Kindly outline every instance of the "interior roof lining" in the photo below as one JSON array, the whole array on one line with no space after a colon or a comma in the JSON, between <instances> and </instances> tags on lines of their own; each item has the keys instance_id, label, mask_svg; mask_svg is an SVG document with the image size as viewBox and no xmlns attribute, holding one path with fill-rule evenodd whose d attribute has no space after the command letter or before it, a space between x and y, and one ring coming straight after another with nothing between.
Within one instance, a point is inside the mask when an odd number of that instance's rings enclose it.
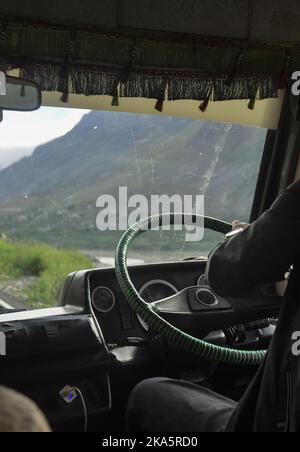
<instances>
[{"instance_id":1,"label":"interior roof lining","mask_svg":"<svg viewBox=\"0 0 300 452\"><path fill-rule=\"evenodd\" d=\"M300 30L298 25L300 21L300 5L299 0L234 0L189 0L189 8L186 7L186 0L100 0L90 0L86 2L79 0L65 0L56 4L54 9L52 0L26 0L11 0L0 5L0 14L6 14L22 16L38 20L53 21L73 25L104 27L108 29L116 29L124 27L192 34L205 35L242 39L276 41L298 41L300 37Z\"/></svg>"}]
</instances>

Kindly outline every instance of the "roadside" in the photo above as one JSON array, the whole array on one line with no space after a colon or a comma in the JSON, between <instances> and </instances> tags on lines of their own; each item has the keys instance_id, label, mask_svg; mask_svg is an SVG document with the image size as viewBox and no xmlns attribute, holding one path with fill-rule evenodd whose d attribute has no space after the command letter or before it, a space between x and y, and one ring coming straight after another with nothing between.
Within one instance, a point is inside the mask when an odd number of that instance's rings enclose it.
<instances>
[{"instance_id":1,"label":"roadside","mask_svg":"<svg viewBox=\"0 0 300 452\"><path fill-rule=\"evenodd\" d=\"M25 295L26 291L30 284L34 283L37 279L37 277L30 276L16 279L10 279L0 280L0 307L7 309L27 308L28 296Z\"/></svg>"}]
</instances>

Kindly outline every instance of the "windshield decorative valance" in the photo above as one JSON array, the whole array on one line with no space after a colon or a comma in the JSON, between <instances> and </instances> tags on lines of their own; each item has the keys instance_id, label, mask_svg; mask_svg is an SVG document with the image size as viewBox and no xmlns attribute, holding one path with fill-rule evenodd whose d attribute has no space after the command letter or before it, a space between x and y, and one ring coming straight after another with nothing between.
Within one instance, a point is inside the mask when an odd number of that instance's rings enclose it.
<instances>
[{"instance_id":1,"label":"windshield decorative valance","mask_svg":"<svg viewBox=\"0 0 300 452\"><path fill-rule=\"evenodd\" d=\"M112 105L117 106L121 97L136 97L156 99L156 109L162 112L164 100L176 100L187 99L198 100L200 110L205 111L209 101L219 101L243 99L249 99L249 108L253 109L257 99L277 98L279 88L283 89L292 71L300 68L300 43L251 42L246 40L213 38L173 33L128 30L115 32L89 28L67 28L60 25L0 17L0 66L3 71L19 67L21 76L37 82L43 91L57 91L62 93L61 101L67 102L69 93L89 95L107 95L112 97Z\"/></svg>"}]
</instances>

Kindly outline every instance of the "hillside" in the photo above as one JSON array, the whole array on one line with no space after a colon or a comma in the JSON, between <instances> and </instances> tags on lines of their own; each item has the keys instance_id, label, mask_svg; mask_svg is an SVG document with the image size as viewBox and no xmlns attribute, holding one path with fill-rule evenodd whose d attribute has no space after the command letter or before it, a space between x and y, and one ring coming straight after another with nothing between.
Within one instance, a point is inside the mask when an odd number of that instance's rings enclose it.
<instances>
[{"instance_id":1,"label":"hillside","mask_svg":"<svg viewBox=\"0 0 300 452\"><path fill-rule=\"evenodd\" d=\"M251 197L254 189L266 131L253 128L187 119L108 112L91 112L84 116L78 125L64 136L37 148L31 156L22 159L0 172L0 231L18 239L37 240L60 246L66 246L82 249L93 249L97 246L110 250L115 247L117 233L100 234L95 225L97 213L96 200L100 194L116 194L119 186L127 186L130 194L206 194L206 214L229 220L237 218L247 220L251 206Z\"/></svg>"}]
</instances>

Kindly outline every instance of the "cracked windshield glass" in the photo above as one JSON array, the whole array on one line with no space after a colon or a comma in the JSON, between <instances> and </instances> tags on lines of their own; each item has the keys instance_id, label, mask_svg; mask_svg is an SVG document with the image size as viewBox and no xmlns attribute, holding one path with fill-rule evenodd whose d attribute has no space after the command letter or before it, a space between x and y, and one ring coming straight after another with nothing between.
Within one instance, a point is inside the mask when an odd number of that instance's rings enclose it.
<instances>
[{"instance_id":1,"label":"cracked windshield glass","mask_svg":"<svg viewBox=\"0 0 300 452\"><path fill-rule=\"evenodd\" d=\"M120 221L124 222L124 208L131 215L133 195L144 196L150 202L151 195L184 196L204 195L204 214L231 222L236 219L248 222L250 214L267 131L260 128L175 117L56 108L43 108L33 113L21 113L7 112L0 129L0 313L12 309L30 309L56 306L59 292L68 273L87 268L113 266L115 249L123 231L118 230ZM207 255L222 238L219 234L206 231L202 241L186 241L185 231L150 231L141 235L132 246L129 256L129 265L147 262L172 261ZM104 207L108 216L110 207L117 210L111 221L108 230L99 230L99 217L104 218ZM102 195L109 195L114 202L104 205L101 200ZM120 187L123 191L121 208L119 204Z\"/></svg>"}]
</instances>

